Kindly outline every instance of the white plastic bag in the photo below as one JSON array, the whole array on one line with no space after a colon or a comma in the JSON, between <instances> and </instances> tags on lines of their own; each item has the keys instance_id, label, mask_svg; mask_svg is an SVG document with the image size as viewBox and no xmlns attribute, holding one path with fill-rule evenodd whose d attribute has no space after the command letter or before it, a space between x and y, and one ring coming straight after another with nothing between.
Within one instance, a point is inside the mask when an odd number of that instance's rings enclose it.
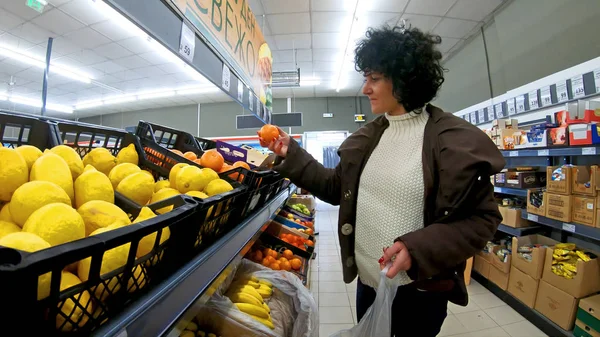
<instances>
[{"instance_id":1,"label":"white plastic bag","mask_svg":"<svg viewBox=\"0 0 600 337\"><path fill-rule=\"evenodd\" d=\"M391 314L392 306L397 290L398 285L386 276L388 270L390 265L389 264L380 272L380 280L375 299L373 303L362 318L359 324L348 330L339 331L329 337L362 337L369 336L386 337L391 336L391 327L392 321Z\"/></svg>"},{"instance_id":2,"label":"white plastic bag","mask_svg":"<svg viewBox=\"0 0 600 337\"><path fill-rule=\"evenodd\" d=\"M235 320L259 335L265 337L318 337L319 324L318 319L318 308L310 292L302 283L298 277L289 272L275 271L243 258L236 271L230 273L206 305L209 309L218 311L229 318ZM232 281L237 275L252 275L258 278L270 281L276 289L269 303L276 330L271 330L235 308L232 302L224 295Z\"/></svg>"}]
</instances>

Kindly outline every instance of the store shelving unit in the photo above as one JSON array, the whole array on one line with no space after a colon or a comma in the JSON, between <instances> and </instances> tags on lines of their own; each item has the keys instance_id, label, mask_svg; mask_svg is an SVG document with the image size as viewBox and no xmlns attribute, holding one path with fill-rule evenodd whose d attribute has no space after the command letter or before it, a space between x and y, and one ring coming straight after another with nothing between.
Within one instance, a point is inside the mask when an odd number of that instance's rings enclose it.
<instances>
[{"instance_id":1,"label":"store shelving unit","mask_svg":"<svg viewBox=\"0 0 600 337\"><path fill-rule=\"evenodd\" d=\"M500 223L497 230L504 233L514 236L522 236L539 233L539 232L544 231L545 228L541 226L534 226L519 228L515 228L501 224Z\"/></svg>"},{"instance_id":2,"label":"store shelving unit","mask_svg":"<svg viewBox=\"0 0 600 337\"><path fill-rule=\"evenodd\" d=\"M525 318L549 336L556 337L574 337L573 332L564 330L560 327L540 313L524 304L519 300L490 281L475 271L473 271L471 277L518 312Z\"/></svg>"},{"instance_id":3,"label":"store shelving unit","mask_svg":"<svg viewBox=\"0 0 600 337\"><path fill-rule=\"evenodd\" d=\"M498 187L494 187L494 192L497 193L522 197L526 197L527 195L527 190L525 189L512 188Z\"/></svg>"},{"instance_id":4,"label":"store shelving unit","mask_svg":"<svg viewBox=\"0 0 600 337\"><path fill-rule=\"evenodd\" d=\"M523 218L536 223L549 227L581 236L594 240L600 241L600 228L596 228L589 226L573 223L567 223L560 221L541 216L529 214L523 210L522 215Z\"/></svg>"},{"instance_id":5,"label":"store shelving unit","mask_svg":"<svg viewBox=\"0 0 600 337\"><path fill-rule=\"evenodd\" d=\"M166 336L173 327L180 321L190 321L191 317L184 317L193 314L194 310L188 309L205 304L223 279L218 277L223 275L236 266L246 252L263 232L265 223L272 218L284 204L294 189L292 185L282 191L274 198L242 222L238 226L193 260L188 263L150 292L127 308L121 315L110 320L98 330L94 332L92 336L102 336L129 337Z\"/></svg>"}]
</instances>

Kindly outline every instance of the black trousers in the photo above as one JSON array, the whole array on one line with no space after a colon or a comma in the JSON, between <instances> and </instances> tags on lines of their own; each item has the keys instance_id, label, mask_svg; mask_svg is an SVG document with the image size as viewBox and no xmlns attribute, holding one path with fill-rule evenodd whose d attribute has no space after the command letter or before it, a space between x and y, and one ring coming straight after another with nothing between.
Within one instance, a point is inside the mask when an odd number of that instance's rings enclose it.
<instances>
[{"instance_id":1,"label":"black trousers","mask_svg":"<svg viewBox=\"0 0 600 337\"><path fill-rule=\"evenodd\" d=\"M443 293L428 292L424 292L411 285L398 287L397 293L392 306L392 337L411 337L415 336L424 337L435 337L440 331L443 323L447 315L447 307L448 301ZM376 295L376 290L363 284L359 278L357 282L357 301L356 305L357 315L357 319L360 321L368 309L374 302Z\"/></svg>"}]
</instances>

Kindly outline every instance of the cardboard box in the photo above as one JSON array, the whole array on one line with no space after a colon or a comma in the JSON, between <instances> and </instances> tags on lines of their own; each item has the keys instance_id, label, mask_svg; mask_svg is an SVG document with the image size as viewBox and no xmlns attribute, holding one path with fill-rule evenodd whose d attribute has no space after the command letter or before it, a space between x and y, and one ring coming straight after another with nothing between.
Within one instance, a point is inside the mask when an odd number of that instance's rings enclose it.
<instances>
[{"instance_id":1,"label":"cardboard box","mask_svg":"<svg viewBox=\"0 0 600 337\"><path fill-rule=\"evenodd\" d=\"M574 166L572 169L572 173L573 177L572 182L572 193L578 195L592 196L593 197L597 196L597 184L598 166L594 165L592 166Z\"/></svg>"},{"instance_id":2,"label":"cardboard box","mask_svg":"<svg viewBox=\"0 0 600 337\"><path fill-rule=\"evenodd\" d=\"M490 269L489 276L489 280L505 291L508 289L509 279L509 273L505 273L502 271L492 266Z\"/></svg>"},{"instance_id":3,"label":"cardboard box","mask_svg":"<svg viewBox=\"0 0 600 337\"><path fill-rule=\"evenodd\" d=\"M525 144L522 146L525 148L544 148L549 146L549 134L547 129L542 130L532 130L527 132L525 136Z\"/></svg>"},{"instance_id":4,"label":"cardboard box","mask_svg":"<svg viewBox=\"0 0 600 337\"><path fill-rule=\"evenodd\" d=\"M497 129L497 135L492 139L499 139L499 142L496 142L502 149L509 150L515 149L515 146L521 145L522 141L524 144L525 134L526 132L521 130L515 129Z\"/></svg>"},{"instance_id":5,"label":"cardboard box","mask_svg":"<svg viewBox=\"0 0 600 337\"><path fill-rule=\"evenodd\" d=\"M546 185L546 172L520 172L510 171L506 173L506 186L513 188L531 188L542 187Z\"/></svg>"},{"instance_id":6,"label":"cardboard box","mask_svg":"<svg viewBox=\"0 0 600 337\"><path fill-rule=\"evenodd\" d=\"M559 195L559 194L546 193L546 198L547 202L546 207L546 217L557 220L565 222L572 222L572 196Z\"/></svg>"},{"instance_id":7,"label":"cardboard box","mask_svg":"<svg viewBox=\"0 0 600 337\"><path fill-rule=\"evenodd\" d=\"M572 191L572 181L573 179L572 168L570 167L548 166L547 169L546 186L549 193L561 194L566 195L570 195ZM561 173L553 174L559 168L561 168Z\"/></svg>"},{"instance_id":8,"label":"cardboard box","mask_svg":"<svg viewBox=\"0 0 600 337\"><path fill-rule=\"evenodd\" d=\"M512 254L507 254L504 260L505 261L501 261L499 257L495 254L501 249L506 247L500 246L496 246L493 250L493 254L490 254L492 259L491 258L491 262L492 266L496 268L506 274L510 272Z\"/></svg>"},{"instance_id":9,"label":"cardboard box","mask_svg":"<svg viewBox=\"0 0 600 337\"><path fill-rule=\"evenodd\" d=\"M589 145L596 144L600 143L600 136L598 130L597 124L575 124L573 125L569 125L568 129L569 133L569 142L571 146L578 145Z\"/></svg>"},{"instance_id":10,"label":"cardboard box","mask_svg":"<svg viewBox=\"0 0 600 337\"><path fill-rule=\"evenodd\" d=\"M531 262L525 259L517 253L513 254L512 260L512 266L515 267L532 278L538 280L542 278L547 248L543 247L535 247L531 254ZM519 247L527 245L544 245L551 247L558 243L558 241L538 234L520 237L513 237L512 242L513 252L518 252Z\"/></svg>"},{"instance_id":11,"label":"cardboard box","mask_svg":"<svg viewBox=\"0 0 600 337\"><path fill-rule=\"evenodd\" d=\"M577 319L576 318L575 327L573 333L574 337L600 337L600 332L599 332L588 326L584 323Z\"/></svg>"},{"instance_id":12,"label":"cardboard box","mask_svg":"<svg viewBox=\"0 0 600 337\"><path fill-rule=\"evenodd\" d=\"M576 223L585 225L593 227L596 225L596 213L597 209L596 204L596 199L592 197L576 196L572 196L572 221Z\"/></svg>"},{"instance_id":13,"label":"cardboard box","mask_svg":"<svg viewBox=\"0 0 600 337\"><path fill-rule=\"evenodd\" d=\"M503 219L502 223L507 226L514 228L519 228L528 227L532 224L527 220L522 218L522 210L518 208L504 207L500 205L499 209Z\"/></svg>"},{"instance_id":14,"label":"cardboard box","mask_svg":"<svg viewBox=\"0 0 600 337\"><path fill-rule=\"evenodd\" d=\"M494 185L497 186L501 187L506 185L506 173L504 172L502 172L495 175L494 176Z\"/></svg>"},{"instance_id":15,"label":"cardboard box","mask_svg":"<svg viewBox=\"0 0 600 337\"><path fill-rule=\"evenodd\" d=\"M578 299L567 293L553 286L542 280L539 285L535 306L534 308L562 328L566 330L571 330L573 329L578 302Z\"/></svg>"},{"instance_id":16,"label":"cardboard box","mask_svg":"<svg viewBox=\"0 0 600 337\"><path fill-rule=\"evenodd\" d=\"M552 248L548 248L546 252L543 275L542 279L549 284L567 293L576 298L582 298L600 291L600 266L598 258L594 258L587 262L581 261L577 261L577 273L571 280L555 274L551 271L553 250Z\"/></svg>"},{"instance_id":17,"label":"cardboard box","mask_svg":"<svg viewBox=\"0 0 600 337\"><path fill-rule=\"evenodd\" d=\"M516 119L497 119L493 120L492 125L493 129L518 129L518 120Z\"/></svg>"},{"instance_id":18,"label":"cardboard box","mask_svg":"<svg viewBox=\"0 0 600 337\"><path fill-rule=\"evenodd\" d=\"M527 195L527 213L542 216L546 216L546 203L547 205L546 194L544 189L529 189Z\"/></svg>"},{"instance_id":19,"label":"cardboard box","mask_svg":"<svg viewBox=\"0 0 600 337\"><path fill-rule=\"evenodd\" d=\"M487 261L489 263L491 263L492 259L493 256L489 253L483 251L479 251L477 255L481 257Z\"/></svg>"},{"instance_id":20,"label":"cardboard box","mask_svg":"<svg viewBox=\"0 0 600 337\"><path fill-rule=\"evenodd\" d=\"M514 296L522 302L531 308L534 308L538 289L540 281L531 277L513 266L510 272L508 287L508 292Z\"/></svg>"},{"instance_id":21,"label":"cardboard box","mask_svg":"<svg viewBox=\"0 0 600 337\"><path fill-rule=\"evenodd\" d=\"M560 127L556 128L553 128L549 129L549 144L547 144L551 147L558 147L569 146L569 144L568 127Z\"/></svg>"},{"instance_id":22,"label":"cardboard box","mask_svg":"<svg viewBox=\"0 0 600 337\"><path fill-rule=\"evenodd\" d=\"M272 153L266 155L256 150L250 146L244 145L238 147L221 141L216 140L216 145L217 151L223 156L226 161L234 163L238 161L245 161L253 167L269 167L274 162L276 155Z\"/></svg>"},{"instance_id":23,"label":"cardboard box","mask_svg":"<svg viewBox=\"0 0 600 337\"><path fill-rule=\"evenodd\" d=\"M581 327L588 332L593 331L597 332L600 331L600 295L595 295L580 300L579 308L577 312L577 320L582 323Z\"/></svg>"},{"instance_id":24,"label":"cardboard box","mask_svg":"<svg viewBox=\"0 0 600 337\"><path fill-rule=\"evenodd\" d=\"M473 269L479 273L482 276L487 279L489 279L491 264L485 259L481 256L477 255L474 258Z\"/></svg>"}]
</instances>

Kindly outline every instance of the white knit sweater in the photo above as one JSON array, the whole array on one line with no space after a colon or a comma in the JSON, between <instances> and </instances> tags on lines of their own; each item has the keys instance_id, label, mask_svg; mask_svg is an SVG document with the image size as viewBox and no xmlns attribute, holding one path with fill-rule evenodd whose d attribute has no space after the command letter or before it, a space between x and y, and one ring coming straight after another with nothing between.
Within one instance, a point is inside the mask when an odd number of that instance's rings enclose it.
<instances>
[{"instance_id":1,"label":"white knit sweater","mask_svg":"<svg viewBox=\"0 0 600 337\"><path fill-rule=\"evenodd\" d=\"M418 114L412 113L399 116L386 115L390 124L383 134L380 141L365 166L360 179L357 204L355 254L360 280L365 284L377 290L380 270L378 260L382 255L382 249L392 245L395 239L404 234L423 228L424 192L424 185L422 167L422 152L424 129L429 117L427 111ZM399 286L412 282L405 272L400 272L395 279Z\"/></svg>"}]
</instances>

